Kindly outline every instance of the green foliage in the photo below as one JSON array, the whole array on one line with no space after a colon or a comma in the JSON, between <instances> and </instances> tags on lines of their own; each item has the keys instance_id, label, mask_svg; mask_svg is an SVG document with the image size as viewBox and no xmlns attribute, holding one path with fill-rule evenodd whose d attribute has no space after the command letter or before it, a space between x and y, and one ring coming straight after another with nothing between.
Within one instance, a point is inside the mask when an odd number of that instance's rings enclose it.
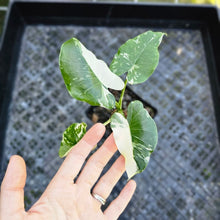
<instances>
[{"instance_id":1,"label":"green foliage","mask_svg":"<svg viewBox=\"0 0 220 220\"><path fill-rule=\"evenodd\" d=\"M125 158L125 165L128 176L129 179L136 174L142 172L146 167L149 161L151 153L153 152L156 146L158 137L157 133L157 129L156 125L154 121L150 116L146 109L144 109L143 104L139 101L134 101L129 104L128 109L128 115L126 120L120 113L114 113L111 118L111 127L113 131L114 138L119 151Z\"/></svg>"},{"instance_id":2,"label":"green foliage","mask_svg":"<svg viewBox=\"0 0 220 220\"><path fill-rule=\"evenodd\" d=\"M67 89L72 97L95 106L100 106L111 109L115 112L105 124L110 123L113 133L115 141L120 153L125 157L125 162L126 170L129 179L138 173L142 172L146 167L149 161L151 153L153 152L157 144L158 137L156 124L140 101L134 101L129 104L127 111L127 119L123 113L122 104L123 98L127 83L136 84L146 81L152 74L158 65L159 57L158 48L165 33L148 31L128 41L120 47L111 64L109 69L105 62L96 58L94 54L83 46L81 42L74 38L67 41L62 45L59 59L60 69ZM59 157L64 157L77 142L83 137L86 132L86 123L74 123L64 131L59 152ZM108 88L118 90L122 90L120 98L117 102L115 98ZM119 76L127 72L127 76L124 84Z\"/></svg>"},{"instance_id":3,"label":"green foliage","mask_svg":"<svg viewBox=\"0 0 220 220\"><path fill-rule=\"evenodd\" d=\"M149 161L151 153L153 152L157 144L158 137L156 125L154 121L151 117L146 109L144 109L143 104L139 101L134 101L129 104L128 109L128 114L127 119L129 123L131 133L133 149L134 158L137 164L138 168L138 172L142 172L146 167Z\"/></svg>"},{"instance_id":4,"label":"green foliage","mask_svg":"<svg viewBox=\"0 0 220 220\"><path fill-rule=\"evenodd\" d=\"M130 84L136 84L141 83L147 80L152 74L156 68L158 64L159 58L158 46L159 46L165 33L148 31L139 35L134 38L129 40L119 48L117 53L114 57L112 62L110 68L116 75L121 75L127 72L127 79Z\"/></svg>"},{"instance_id":5,"label":"green foliage","mask_svg":"<svg viewBox=\"0 0 220 220\"><path fill-rule=\"evenodd\" d=\"M66 156L68 153L74 146L76 144L79 142L86 132L86 127L87 127L86 123L82 122L83 123L75 123L71 125L64 131L62 139L61 144L59 151L59 155L61 158Z\"/></svg>"},{"instance_id":6,"label":"green foliage","mask_svg":"<svg viewBox=\"0 0 220 220\"><path fill-rule=\"evenodd\" d=\"M72 38L64 43L61 48L59 59L59 63L61 72L67 89L69 93L72 97L77 99L81 101L85 101L91 105L104 107L108 109L114 108L115 104L115 98L108 90L108 88L119 90L123 89L124 84L122 80L110 71L106 64L102 61L97 59L94 54L89 51L76 39Z\"/></svg>"}]
</instances>

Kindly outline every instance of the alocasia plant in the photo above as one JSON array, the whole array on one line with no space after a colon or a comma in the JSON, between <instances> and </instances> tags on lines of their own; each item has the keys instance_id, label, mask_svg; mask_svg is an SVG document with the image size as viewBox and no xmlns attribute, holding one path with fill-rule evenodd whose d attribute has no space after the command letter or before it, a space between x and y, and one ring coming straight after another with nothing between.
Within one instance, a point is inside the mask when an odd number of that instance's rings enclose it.
<instances>
[{"instance_id":1,"label":"alocasia plant","mask_svg":"<svg viewBox=\"0 0 220 220\"><path fill-rule=\"evenodd\" d=\"M106 125L110 123L114 138L119 151L125 158L125 165L127 174L129 179L138 173L142 172L146 167L149 161L151 153L153 152L157 144L158 137L156 124L140 101L132 101L128 106L126 118L123 112L122 105L123 98L127 83L131 84L137 84L145 82L152 74L158 65L159 59L159 55L158 48L165 33L148 31L139 35L134 38L127 41L119 48L112 61L109 68L105 62L99 59L90 51L78 40L75 37L67 41L62 45L59 58L59 62L60 68L67 90L72 97L90 104L90 105L103 107L107 109L114 109L113 113L109 120L104 123ZM65 157L75 144L83 137L86 132L86 125L83 121L82 123L75 123L71 125L64 131L59 152L60 157ZM114 95L107 89L122 90L120 99L116 102ZM121 75L127 73L125 83L120 77Z\"/></svg>"}]
</instances>

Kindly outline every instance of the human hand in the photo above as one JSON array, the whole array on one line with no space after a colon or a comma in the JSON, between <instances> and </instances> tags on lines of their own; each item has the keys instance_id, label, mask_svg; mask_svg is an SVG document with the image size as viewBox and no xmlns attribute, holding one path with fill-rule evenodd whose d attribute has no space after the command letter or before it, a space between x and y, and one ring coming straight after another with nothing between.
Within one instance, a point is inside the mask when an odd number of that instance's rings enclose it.
<instances>
[{"instance_id":1,"label":"human hand","mask_svg":"<svg viewBox=\"0 0 220 220\"><path fill-rule=\"evenodd\" d=\"M136 184L134 180L129 181L119 195L108 207L103 213L101 210L101 203L91 195L91 189L99 177L105 165L117 150L112 134L109 136L101 147L91 156L74 184L73 180L79 172L86 158L95 145L99 142L105 132L105 128L103 124L98 123L93 126L85 135L81 140L70 152L38 201L34 204L30 210L26 212L24 208L24 189L26 178L26 168L24 160L19 156L12 156L9 163L6 173L1 186L0 205L0 220L39 220L43 219L48 220L62 220L66 219L83 220L102 220L109 219L113 220L118 218L125 208L130 200L135 190ZM101 178L95 186L93 192L105 199L107 198L125 170L125 164L123 156L120 156L114 163L110 169Z\"/></svg>"}]
</instances>

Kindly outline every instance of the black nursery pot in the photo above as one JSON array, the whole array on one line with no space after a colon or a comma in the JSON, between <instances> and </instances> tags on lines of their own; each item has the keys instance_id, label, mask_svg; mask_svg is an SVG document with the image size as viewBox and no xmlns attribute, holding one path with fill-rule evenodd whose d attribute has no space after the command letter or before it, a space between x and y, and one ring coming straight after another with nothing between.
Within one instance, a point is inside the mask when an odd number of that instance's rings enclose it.
<instances>
[{"instance_id":1,"label":"black nursery pot","mask_svg":"<svg viewBox=\"0 0 220 220\"><path fill-rule=\"evenodd\" d=\"M151 109L150 113L155 119L158 129L158 145L146 170L135 177L138 186L134 197L120 219L202 219L219 219L218 200L220 179L219 174L220 166L219 162L220 94L219 80L220 72L220 26L216 7L209 6L201 6L137 4L96 3L56 2L13 1L10 5L1 44L0 59L0 138L1 179L5 171L9 157L13 154L19 154L23 156L27 164L28 177L25 195L26 207L30 207L43 191L63 160L57 157L62 133L71 123L85 121L90 128L94 121L106 121L111 113L75 100L68 95L58 66L58 57L61 44L72 37L78 38L86 47L94 52L96 56L110 63L119 46L127 40L150 29L168 33L160 47L160 62L154 74L143 84L132 86L126 89L125 99L125 106L132 100L141 100L147 109ZM109 197L108 202L115 198L126 182L126 175L124 175Z\"/></svg>"},{"instance_id":2,"label":"black nursery pot","mask_svg":"<svg viewBox=\"0 0 220 220\"><path fill-rule=\"evenodd\" d=\"M127 87L125 91L125 92L123 100L122 107L125 117L127 117L127 110L129 103L133 101L138 100L142 102L144 107L148 112L153 119L156 116L157 110L135 93L128 87ZM107 121L115 111L115 109L111 110L106 109L102 107L95 106L91 106L86 112L86 114L90 120L94 123L100 122L103 123ZM121 92L119 91L114 90L110 90L111 92L115 96L116 100L119 100ZM111 132L110 126L108 124L105 136L106 138Z\"/></svg>"},{"instance_id":3,"label":"black nursery pot","mask_svg":"<svg viewBox=\"0 0 220 220\"><path fill-rule=\"evenodd\" d=\"M124 111L125 116L127 113L127 109L130 102L137 100L141 101L143 103L144 107L148 112L153 119L156 116L157 110L135 93L128 87L127 87L125 91L125 92L122 105L124 105L121 107L125 110ZM91 106L87 111L86 113L87 115L94 123L99 122L103 123L107 121L111 116L114 111L114 109L112 110L108 110L101 107L95 106ZM121 92L120 91L112 90L111 89L111 93L115 95L116 100L119 100Z\"/></svg>"}]
</instances>

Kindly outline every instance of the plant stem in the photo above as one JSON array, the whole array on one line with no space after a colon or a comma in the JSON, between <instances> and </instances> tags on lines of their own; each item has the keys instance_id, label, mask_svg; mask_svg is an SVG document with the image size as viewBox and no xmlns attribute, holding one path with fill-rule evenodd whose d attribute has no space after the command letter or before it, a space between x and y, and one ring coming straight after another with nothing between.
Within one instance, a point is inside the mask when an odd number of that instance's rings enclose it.
<instances>
[{"instance_id":1,"label":"plant stem","mask_svg":"<svg viewBox=\"0 0 220 220\"><path fill-rule=\"evenodd\" d=\"M125 91L127 83L127 79L126 79L124 84L125 84L120 97L119 102L119 110L122 110L122 103Z\"/></svg>"},{"instance_id":2,"label":"plant stem","mask_svg":"<svg viewBox=\"0 0 220 220\"><path fill-rule=\"evenodd\" d=\"M124 87L121 93L119 101L116 106L117 110L117 112L121 113L123 116L122 103L123 99L127 83L127 81L128 83L127 78L124 83ZM109 118L107 121L103 123L106 127L111 121Z\"/></svg>"},{"instance_id":3,"label":"plant stem","mask_svg":"<svg viewBox=\"0 0 220 220\"><path fill-rule=\"evenodd\" d=\"M107 121L103 123L106 127L110 122L111 122L109 118Z\"/></svg>"}]
</instances>

